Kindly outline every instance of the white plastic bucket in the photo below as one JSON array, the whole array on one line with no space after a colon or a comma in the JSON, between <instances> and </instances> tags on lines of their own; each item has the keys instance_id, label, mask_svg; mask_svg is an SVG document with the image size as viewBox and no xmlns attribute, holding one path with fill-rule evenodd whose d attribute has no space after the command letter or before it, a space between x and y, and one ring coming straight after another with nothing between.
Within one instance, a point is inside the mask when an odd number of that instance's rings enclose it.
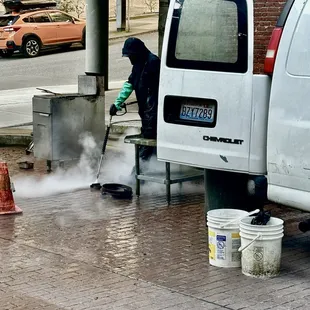
<instances>
[{"instance_id":1,"label":"white plastic bucket","mask_svg":"<svg viewBox=\"0 0 310 310\"><path fill-rule=\"evenodd\" d=\"M209 246L209 263L214 266L219 267L241 267L241 254L238 250L240 246L241 242L239 231L239 225L240 219L223 227L221 227L225 224L233 220L248 216L248 212L242 210L234 209L218 209L214 210L208 211L207 216L208 236Z\"/></svg>"},{"instance_id":2,"label":"white plastic bucket","mask_svg":"<svg viewBox=\"0 0 310 310\"><path fill-rule=\"evenodd\" d=\"M281 259L283 231L283 220L277 218L271 217L267 225L252 225L250 224L253 217L242 218L240 222L241 247L239 250L242 254L241 263L242 269L242 273L248 276L260 278L266 278L275 276L279 274Z\"/></svg>"}]
</instances>

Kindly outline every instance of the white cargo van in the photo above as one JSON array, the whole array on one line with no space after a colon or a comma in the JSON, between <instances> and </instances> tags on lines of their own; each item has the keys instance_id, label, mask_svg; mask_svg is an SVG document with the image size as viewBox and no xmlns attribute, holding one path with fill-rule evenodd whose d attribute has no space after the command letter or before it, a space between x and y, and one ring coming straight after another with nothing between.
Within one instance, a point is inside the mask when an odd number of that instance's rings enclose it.
<instances>
[{"instance_id":1,"label":"white cargo van","mask_svg":"<svg viewBox=\"0 0 310 310\"><path fill-rule=\"evenodd\" d=\"M288 0L280 16L270 39L265 61L265 74L254 74L254 15L253 0L171 0L166 25L163 45L159 97L158 134L158 159L205 169L208 204L210 208L238 206L242 202L249 203L247 195L260 192L260 197L264 200L264 189L256 186L268 182L268 199L278 203L310 211L310 33L310 0ZM253 183L257 188L248 189Z\"/></svg>"}]
</instances>

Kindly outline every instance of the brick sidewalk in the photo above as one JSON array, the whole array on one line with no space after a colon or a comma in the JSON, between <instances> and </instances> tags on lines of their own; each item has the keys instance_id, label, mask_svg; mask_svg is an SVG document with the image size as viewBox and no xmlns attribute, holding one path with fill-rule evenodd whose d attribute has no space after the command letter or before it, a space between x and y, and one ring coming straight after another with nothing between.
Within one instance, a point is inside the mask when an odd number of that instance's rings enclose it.
<instances>
[{"instance_id":1,"label":"brick sidewalk","mask_svg":"<svg viewBox=\"0 0 310 310\"><path fill-rule=\"evenodd\" d=\"M162 309L172 310L183 309L307 309L310 297L310 269L309 234L302 234L297 231L297 223L308 214L294 210L271 206L273 215L285 219L285 236L283 244L283 258L281 274L278 278L263 280L252 279L242 275L240 269L226 269L211 267L208 262L207 238L203 210L203 190L199 185L181 197L176 192L173 196L173 206L165 207L164 187L162 194L142 194L140 200L125 201L115 200L109 197L102 198L99 192L92 192L86 190L38 199L16 199L18 204L25 212L21 217L0 217L0 250L2 267L0 271L0 308L28 310L37 309Z\"/></svg>"}]
</instances>

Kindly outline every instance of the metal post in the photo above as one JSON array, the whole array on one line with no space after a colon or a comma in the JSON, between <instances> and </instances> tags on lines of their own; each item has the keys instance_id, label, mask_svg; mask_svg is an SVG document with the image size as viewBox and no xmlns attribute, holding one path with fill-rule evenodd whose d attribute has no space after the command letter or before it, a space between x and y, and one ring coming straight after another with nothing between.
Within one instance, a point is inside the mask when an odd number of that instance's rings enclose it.
<instances>
[{"instance_id":1,"label":"metal post","mask_svg":"<svg viewBox=\"0 0 310 310\"><path fill-rule=\"evenodd\" d=\"M158 32L159 33L158 40L158 56L161 57L162 46L164 33L166 20L167 15L169 7L170 0L160 0L159 3L159 13Z\"/></svg>"},{"instance_id":2,"label":"metal post","mask_svg":"<svg viewBox=\"0 0 310 310\"><path fill-rule=\"evenodd\" d=\"M170 163L168 162L165 163L166 169L166 197L168 206L170 205L171 199L171 185L170 181L171 183L170 174Z\"/></svg>"},{"instance_id":3,"label":"metal post","mask_svg":"<svg viewBox=\"0 0 310 310\"><path fill-rule=\"evenodd\" d=\"M86 30L86 56L85 71L86 75L104 76L104 89L107 90L108 88L108 62L109 40L109 1L95 0L86 0L86 15L87 19Z\"/></svg>"},{"instance_id":4,"label":"metal post","mask_svg":"<svg viewBox=\"0 0 310 310\"><path fill-rule=\"evenodd\" d=\"M125 31L126 29L126 0L116 0L116 27L118 32Z\"/></svg>"},{"instance_id":5,"label":"metal post","mask_svg":"<svg viewBox=\"0 0 310 310\"><path fill-rule=\"evenodd\" d=\"M208 178L207 169L204 169L204 192L205 196L204 194L205 199L204 208L205 220L207 217L207 213L209 210L209 205L208 192L207 187L208 189L207 182Z\"/></svg>"},{"instance_id":6,"label":"metal post","mask_svg":"<svg viewBox=\"0 0 310 310\"><path fill-rule=\"evenodd\" d=\"M130 29L130 0L127 0L127 30L129 33Z\"/></svg>"},{"instance_id":7,"label":"metal post","mask_svg":"<svg viewBox=\"0 0 310 310\"><path fill-rule=\"evenodd\" d=\"M139 196L140 196L140 179L138 179L138 177L140 174L140 168L139 149L139 145L137 144L135 144L135 161L136 177L136 195Z\"/></svg>"}]
</instances>

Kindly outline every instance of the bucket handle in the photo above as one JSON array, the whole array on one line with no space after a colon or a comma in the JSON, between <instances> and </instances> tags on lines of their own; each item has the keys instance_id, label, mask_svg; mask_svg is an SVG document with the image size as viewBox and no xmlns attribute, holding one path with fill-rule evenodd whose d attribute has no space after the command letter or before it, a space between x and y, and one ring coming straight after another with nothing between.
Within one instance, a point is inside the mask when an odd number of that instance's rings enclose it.
<instances>
[{"instance_id":1,"label":"bucket handle","mask_svg":"<svg viewBox=\"0 0 310 310\"><path fill-rule=\"evenodd\" d=\"M247 245L244 246L239 248L238 251L241 252L245 250L246 249L251 245L258 239L262 236L259 232L256 237L250 241Z\"/></svg>"},{"instance_id":2,"label":"bucket handle","mask_svg":"<svg viewBox=\"0 0 310 310\"><path fill-rule=\"evenodd\" d=\"M220 228L224 228L226 226L234 223L244 218L255 214L261 211L258 209L255 210L250 212L245 216L240 217L236 218L235 218L232 220L221 225Z\"/></svg>"}]
</instances>

